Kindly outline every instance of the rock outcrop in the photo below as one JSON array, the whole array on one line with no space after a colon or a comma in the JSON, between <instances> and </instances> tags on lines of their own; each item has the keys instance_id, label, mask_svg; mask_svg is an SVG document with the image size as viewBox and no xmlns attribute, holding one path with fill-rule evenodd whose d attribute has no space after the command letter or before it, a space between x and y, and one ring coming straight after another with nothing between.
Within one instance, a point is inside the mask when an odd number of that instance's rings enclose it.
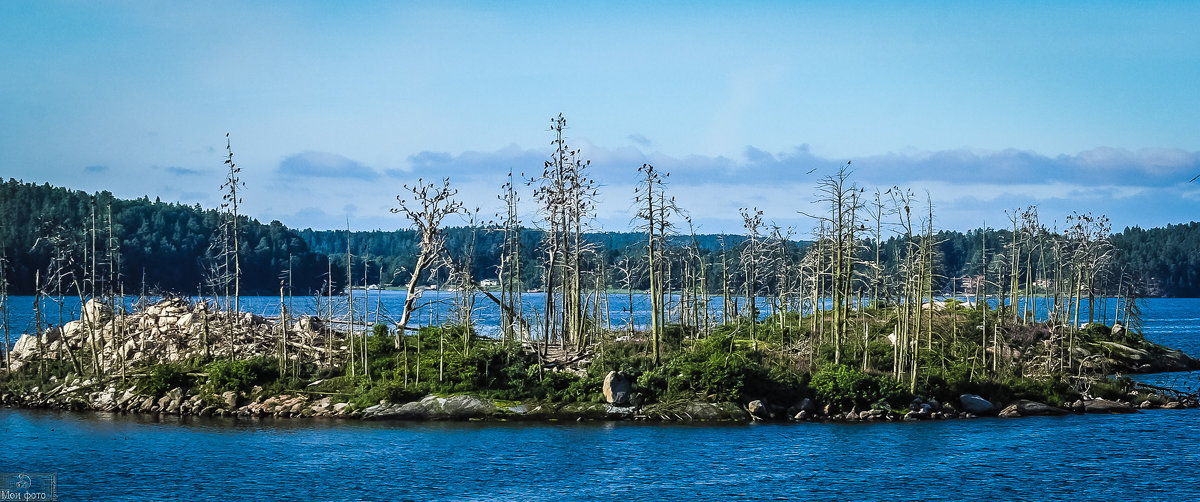
<instances>
[{"instance_id":1,"label":"rock outcrop","mask_svg":"<svg viewBox=\"0 0 1200 502\"><path fill-rule=\"evenodd\" d=\"M1083 400L1084 413L1109 414L1137 413L1137 409L1131 405L1114 401L1102 399Z\"/></svg>"},{"instance_id":2,"label":"rock outcrop","mask_svg":"<svg viewBox=\"0 0 1200 502\"><path fill-rule=\"evenodd\" d=\"M1027 400L1019 400L1000 411L999 416L1005 418L1027 417L1034 416L1055 416L1068 415L1070 411L1043 403Z\"/></svg>"},{"instance_id":3,"label":"rock outcrop","mask_svg":"<svg viewBox=\"0 0 1200 502\"><path fill-rule=\"evenodd\" d=\"M276 323L248 313L233 315L213 309L206 303L193 303L183 298L169 298L135 313L114 313L110 305L94 299L86 301L80 313L80 318L36 334L25 334L18 339L12 352L12 369L16 371L38 359L65 359L75 362L84 354L89 361L94 356L102 371L113 374L119 369L147 364L175 362L197 356L245 358L278 353L281 334L286 336L291 358L319 359L329 348L316 341L326 336L319 321L301 319L284 331ZM333 350L345 350L336 345Z\"/></svg>"}]
</instances>

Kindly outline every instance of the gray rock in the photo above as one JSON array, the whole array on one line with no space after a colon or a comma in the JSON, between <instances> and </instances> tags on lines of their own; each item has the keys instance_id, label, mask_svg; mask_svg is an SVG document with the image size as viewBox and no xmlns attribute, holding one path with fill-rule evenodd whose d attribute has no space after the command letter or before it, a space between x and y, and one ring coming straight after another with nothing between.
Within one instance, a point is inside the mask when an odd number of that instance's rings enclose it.
<instances>
[{"instance_id":1,"label":"gray rock","mask_svg":"<svg viewBox=\"0 0 1200 502\"><path fill-rule=\"evenodd\" d=\"M465 420L473 418L482 418L496 414L497 409L493 402L469 395L458 395L446 398L429 395L419 401L401 404L381 404L369 407L364 410L362 415L364 419L436 420ZM338 404L333 408L338 411Z\"/></svg>"},{"instance_id":2,"label":"gray rock","mask_svg":"<svg viewBox=\"0 0 1200 502\"><path fill-rule=\"evenodd\" d=\"M113 311L110 306L96 299L89 299L85 304L81 313L81 318L90 322L94 326L102 325L112 319L113 315Z\"/></svg>"},{"instance_id":3,"label":"gray rock","mask_svg":"<svg viewBox=\"0 0 1200 502\"><path fill-rule=\"evenodd\" d=\"M1101 399L1095 399L1091 400L1085 400L1083 404L1085 413L1107 414L1135 413L1137 410L1131 406L1123 403Z\"/></svg>"},{"instance_id":4,"label":"gray rock","mask_svg":"<svg viewBox=\"0 0 1200 502\"><path fill-rule=\"evenodd\" d=\"M1021 416L1018 406L1015 403L1006 407L999 412L998 416L1002 418L1016 418Z\"/></svg>"},{"instance_id":5,"label":"gray rock","mask_svg":"<svg viewBox=\"0 0 1200 502\"><path fill-rule=\"evenodd\" d=\"M1071 413L1067 410L1043 403L1027 400L1020 400L1014 404L1022 416L1059 416Z\"/></svg>"},{"instance_id":6,"label":"gray rock","mask_svg":"<svg viewBox=\"0 0 1200 502\"><path fill-rule=\"evenodd\" d=\"M959 399L961 405L964 411L977 415L987 415L996 413L996 408L994 404L978 395L972 394L962 394Z\"/></svg>"},{"instance_id":7,"label":"gray rock","mask_svg":"<svg viewBox=\"0 0 1200 502\"><path fill-rule=\"evenodd\" d=\"M615 406L610 404L606 408L606 418L611 419L625 419L632 418L635 413L635 408L628 406Z\"/></svg>"},{"instance_id":8,"label":"gray rock","mask_svg":"<svg viewBox=\"0 0 1200 502\"><path fill-rule=\"evenodd\" d=\"M632 390L632 381L626 374L614 371L610 371L604 379L602 391L607 403L617 406L624 406L629 404Z\"/></svg>"},{"instance_id":9,"label":"gray rock","mask_svg":"<svg viewBox=\"0 0 1200 502\"><path fill-rule=\"evenodd\" d=\"M238 401L238 396L236 392L232 391L226 391L221 396L227 408L232 409L237 407Z\"/></svg>"},{"instance_id":10,"label":"gray rock","mask_svg":"<svg viewBox=\"0 0 1200 502\"><path fill-rule=\"evenodd\" d=\"M761 420L766 420L771 418L770 413L767 408L766 403L761 400L754 400L747 404L747 410L753 418Z\"/></svg>"}]
</instances>

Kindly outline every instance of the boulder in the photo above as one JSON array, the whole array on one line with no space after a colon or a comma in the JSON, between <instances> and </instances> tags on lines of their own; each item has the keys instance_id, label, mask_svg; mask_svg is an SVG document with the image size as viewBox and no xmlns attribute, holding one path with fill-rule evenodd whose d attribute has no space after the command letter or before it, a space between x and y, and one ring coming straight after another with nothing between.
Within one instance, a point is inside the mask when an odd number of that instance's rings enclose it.
<instances>
[{"instance_id":1,"label":"boulder","mask_svg":"<svg viewBox=\"0 0 1200 502\"><path fill-rule=\"evenodd\" d=\"M83 307L81 314L81 318L95 326L102 325L112 319L113 315L112 307L94 298L88 300Z\"/></svg>"},{"instance_id":2,"label":"boulder","mask_svg":"<svg viewBox=\"0 0 1200 502\"><path fill-rule=\"evenodd\" d=\"M314 402L310 408L314 413L325 413L329 411L331 406L331 402L332 402L330 397L325 397Z\"/></svg>"},{"instance_id":3,"label":"boulder","mask_svg":"<svg viewBox=\"0 0 1200 502\"><path fill-rule=\"evenodd\" d=\"M11 351L11 357L14 359L23 359L35 353L36 351L38 341L36 336L27 334L25 334L20 336Z\"/></svg>"},{"instance_id":4,"label":"boulder","mask_svg":"<svg viewBox=\"0 0 1200 502\"><path fill-rule=\"evenodd\" d=\"M1016 418L1021 416L1019 411L1017 405L1013 404L1006 407L999 412L998 416L1002 418Z\"/></svg>"},{"instance_id":5,"label":"boulder","mask_svg":"<svg viewBox=\"0 0 1200 502\"><path fill-rule=\"evenodd\" d=\"M426 419L443 420L464 420L476 418L483 418L497 413L497 408L491 401L468 395L458 395L446 398L429 395L419 401L402 404L392 404L384 403L366 408L363 412L363 419L395 419L422 420Z\"/></svg>"},{"instance_id":6,"label":"boulder","mask_svg":"<svg viewBox=\"0 0 1200 502\"><path fill-rule=\"evenodd\" d=\"M111 386L104 390L93 394L91 398L92 406L99 409L110 410L116 406L117 390Z\"/></svg>"},{"instance_id":7,"label":"boulder","mask_svg":"<svg viewBox=\"0 0 1200 502\"><path fill-rule=\"evenodd\" d=\"M1069 414L1068 410L1042 403L1028 400L1019 400L1016 404L1021 416L1059 416Z\"/></svg>"},{"instance_id":8,"label":"boulder","mask_svg":"<svg viewBox=\"0 0 1200 502\"><path fill-rule=\"evenodd\" d=\"M969 413L977 415L989 415L996 413L996 408L994 404L978 395L972 394L964 394L960 396L959 400L963 410Z\"/></svg>"},{"instance_id":9,"label":"boulder","mask_svg":"<svg viewBox=\"0 0 1200 502\"><path fill-rule=\"evenodd\" d=\"M614 371L610 371L606 376L603 382L603 394L607 403L616 406L629 406L632 389L632 381L625 373Z\"/></svg>"},{"instance_id":10,"label":"boulder","mask_svg":"<svg viewBox=\"0 0 1200 502\"><path fill-rule=\"evenodd\" d=\"M770 413L764 401L760 400L754 400L747 404L747 410L753 418L760 420L766 420L771 418Z\"/></svg>"},{"instance_id":11,"label":"boulder","mask_svg":"<svg viewBox=\"0 0 1200 502\"><path fill-rule=\"evenodd\" d=\"M232 391L226 391L221 396L227 408L232 409L237 407L238 400L238 396L236 392Z\"/></svg>"},{"instance_id":12,"label":"boulder","mask_svg":"<svg viewBox=\"0 0 1200 502\"><path fill-rule=\"evenodd\" d=\"M1110 414L1133 413L1137 412L1137 409L1129 405L1123 403L1101 399L1093 399L1083 401L1084 412L1089 413L1102 414L1106 413Z\"/></svg>"}]
</instances>

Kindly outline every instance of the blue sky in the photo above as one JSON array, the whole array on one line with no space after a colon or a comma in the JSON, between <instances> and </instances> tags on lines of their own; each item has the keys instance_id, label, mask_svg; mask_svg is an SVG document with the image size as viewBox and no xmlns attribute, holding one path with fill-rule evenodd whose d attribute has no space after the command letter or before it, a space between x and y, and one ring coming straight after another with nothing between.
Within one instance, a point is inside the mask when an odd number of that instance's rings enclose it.
<instances>
[{"instance_id":1,"label":"blue sky","mask_svg":"<svg viewBox=\"0 0 1200 502\"><path fill-rule=\"evenodd\" d=\"M231 133L235 159L244 170L246 212L301 228L399 229L405 222L388 212L405 182L448 176L470 205L491 213L507 171L534 173L548 155L550 118L561 112L569 119L568 141L588 158L602 187L596 225L610 230L627 228L636 169L645 161L672 173L670 190L706 232L739 231L738 207L762 207L767 219L806 235L814 223L796 211L814 212L815 182L852 160L855 181L869 190L901 185L933 199L938 229L1005 225L1004 209L1036 204L1048 224L1076 211L1108 214L1116 226L1154 226L1200 219L1200 183L1186 183L1200 171L1200 37L1200 3L1170 2L912 2L619 2L615 3L417 2L11 2L0 4L0 176L213 207L219 202L225 132Z\"/></svg>"}]
</instances>

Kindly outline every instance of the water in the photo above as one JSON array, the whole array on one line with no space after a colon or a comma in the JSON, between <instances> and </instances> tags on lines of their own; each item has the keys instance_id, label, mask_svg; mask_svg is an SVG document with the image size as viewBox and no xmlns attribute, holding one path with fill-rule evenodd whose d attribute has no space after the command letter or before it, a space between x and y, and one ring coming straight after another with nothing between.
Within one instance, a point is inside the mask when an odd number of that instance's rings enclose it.
<instances>
[{"instance_id":1,"label":"water","mask_svg":"<svg viewBox=\"0 0 1200 502\"><path fill-rule=\"evenodd\" d=\"M1194 474L1200 463L1200 410L1163 410L1132 415L867 424L785 424L725 426L652 425L625 423L581 424L370 423L319 421L114 417L108 415L0 410L0 423L7 439L0 461L4 472L56 472L64 500L228 500L549 500L876 499L1069 499L1073 500L1196 499L1200 493Z\"/></svg>"},{"instance_id":2,"label":"water","mask_svg":"<svg viewBox=\"0 0 1200 502\"><path fill-rule=\"evenodd\" d=\"M600 312L599 318L613 329L626 329L632 324L635 329L648 329L650 314L650 296L642 293L610 293L606 302L590 296L584 301L589 313ZM268 317L279 317L284 303L292 316L309 315L328 316L329 304L326 300L303 296L283 299L277 296L244 296L240 298L240 310ZM354 307L356 323L362 323L365 311L367 321L394 324L398 321L407 294L402 291L367 291L359 289L354 291ZM457 292L432 290L419 291L410 325L436 325L455 320ZM10 344L21 334L35 331L34 296L14 296L9 299ZM56 325L79 318L81 303L77 297L65 297L60 299L43 298L41 305L42 324ZM496 336L500 331L500 308L483 294L476 294L472 311L472 321L481 335ZM520 310L525 318L537 327L544 311L546 293L522 293ZM1176 309L1187 309L1191 299L1149 299L1150 311L1174 319ZM713 324L721 321L724 307L721 296L709 296L707 300L708 317ZM339 296L332 299L333 318L347 320L350 302L346 296ZM1098 320L1111 320L1118 308L1117 301L1097 302ZM674 321L680 313L680 295L667 295L668 321ZM1038 297L1034 302L1038 320L1045 320L1052 302L1048 297ZM773 313L772 299L759 296L756 300L760 320ZM744 309L745 297L730 297L731 310ZM131 296L124 299L126 310L133 311L137 298ZM1087 320L1087 304L1085 300L1081 305L1081 320ZM1196 323L1200 315L1193 307L1190 321ZM831 308L831 300L825 299L823 308ZM998 301L993 298L988 303L994 308ZM1018 301L1018 309L1024 307L1025 299ZM149 297L148 302L158 301L159 297ZM973 301L965 297L956 297L964 301ZM699 310L704 306L690 307Z\"/></svg>"},{"instance_id":3,"label":"water","mask_svg":"<svg viewBox=\"0 0 1200 502\"><path fill-rule=\"evenodd\" d=\"M1200 410L1152 410L1133 415L945 421L919 423L694 425L623 423L369 423L329 420L159 418L109 414L0 409L0 425L6 442L0 452L0 472L56 472L62 500L545 500L882 499L933 499L1200 500ZM1149 339L1200 354L1200 299L1155 299L1148 302L1145 325ZM1188 375L1163 375L1155 378L1187 381Z\"/></svg>"},{"instance_id":4,"label":"water","mask_svg":"<svg viewBox=\"0 0 1200 502\"><path fill-rule=\"evenodd\" d=\"M631 318L636 329L645 329L650 319L650 298L647 294L636 293L631 297L624 293L611 293L606 304L600 304L601 319L608 319L614 329L627 329ZM404 291L374 291L354 290L355 320L361 324L364 311L369 322L395 323L399 320L406 295ZM438 325L455 318L456 292L434 290L420 292L415 304L417 308L409 325ZM33 296L12 296L10 300L9 322L12 340L17 339L19 333L32 332L35 322ZM471 318L482 335L497 335L500 329L500 310L493 301L477 293ZM79 318L81 301L76 297L64 297L60 303L54 298L44 298L41 305L43 324L59 324L60 315L64 323ZM282 311L279 296L242 296L240 300L240 310L268 317L278 317ZM305 315L327 316L328 303L322 298L319 303L314 297L293 297L288 308L292 316ZM546 293L522 293L523 316L536 325L544 310ZM347 296L333 297L333 317L344 320L348 317L349 303ZM715 296L708 301L710 319L720 321L722 308L720 296ZM679 300L678 295L672 295L667 306L677 312ZM128 310L133 310L135 297L127 297L125 303ZM596 298L588 298L589 313L594 311L589 307L595 304ZM767 305L767 299L760 297L758 305ZM765 317L768 313L764 308L760 315ZM150 302L159 300L155 296Z\"/></svg>"}]
</instances>

